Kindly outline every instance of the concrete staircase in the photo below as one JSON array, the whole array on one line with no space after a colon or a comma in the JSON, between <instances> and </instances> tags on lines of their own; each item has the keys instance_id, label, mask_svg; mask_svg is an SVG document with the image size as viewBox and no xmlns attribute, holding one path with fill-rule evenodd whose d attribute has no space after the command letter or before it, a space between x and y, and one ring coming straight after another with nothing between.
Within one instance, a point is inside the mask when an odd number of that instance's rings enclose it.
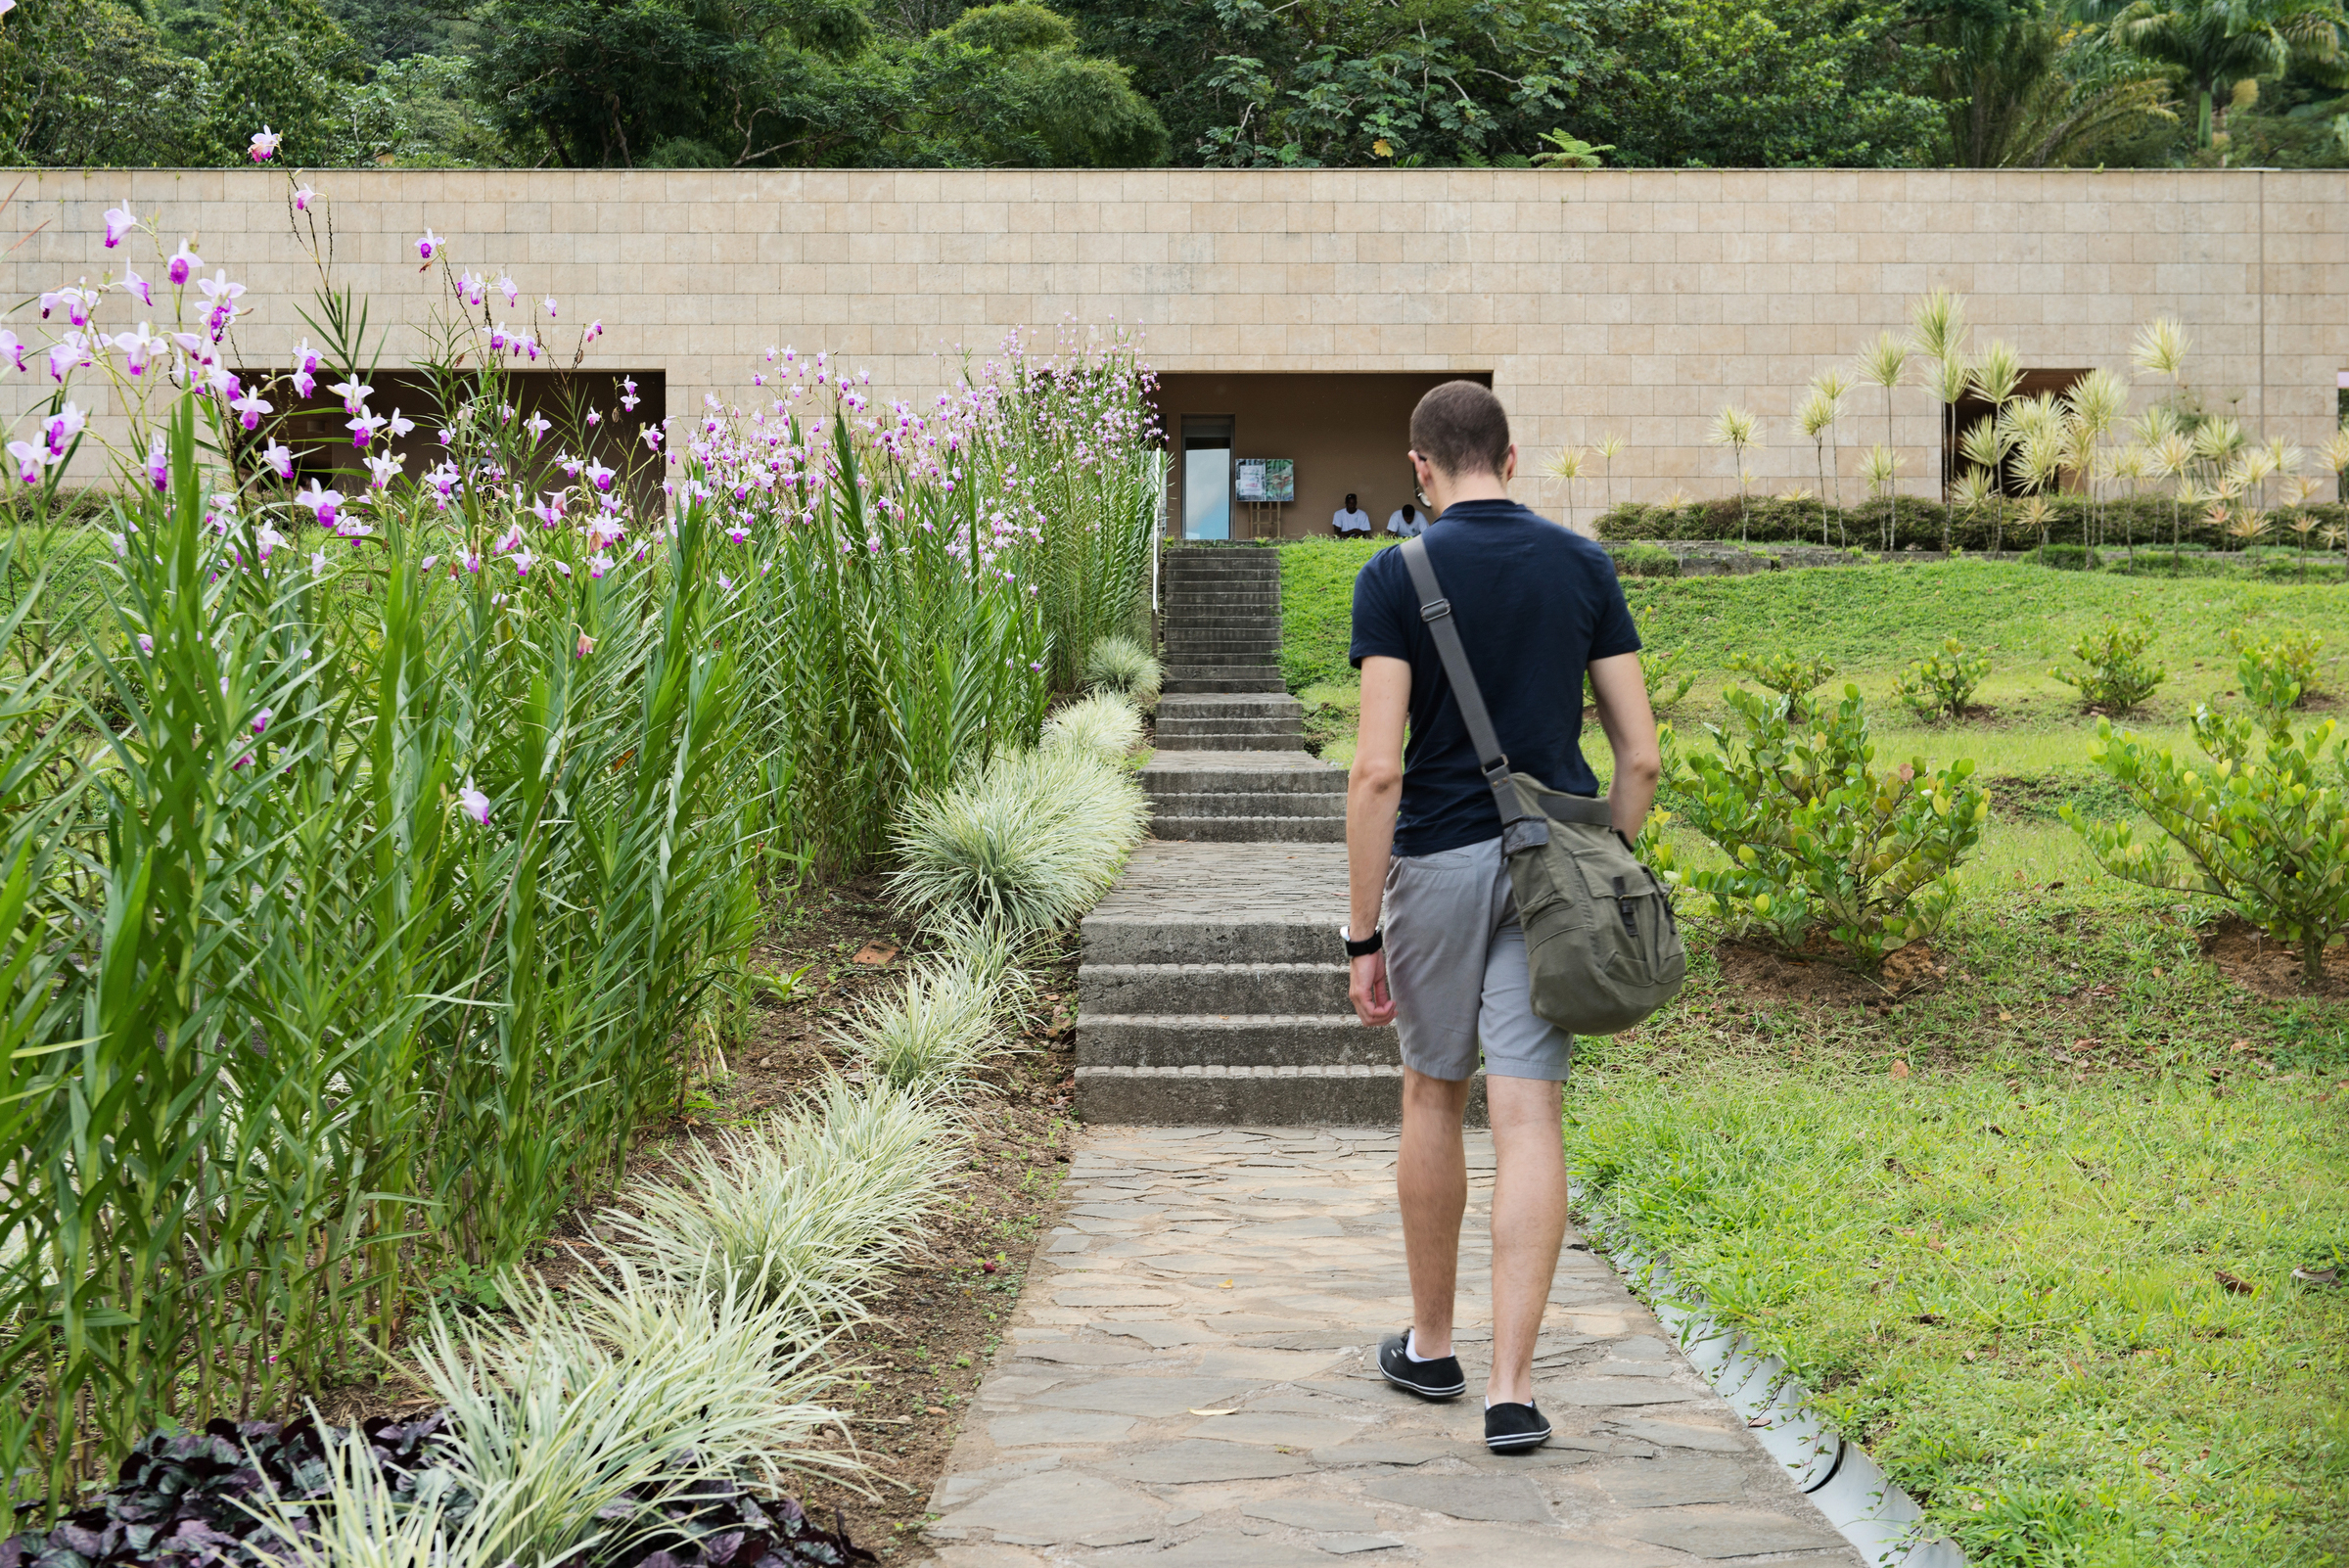
<instances>
[{"instance_id":1,"label":"concrete staircase","mask_svg":"<svg viewBox=\"0 0 2349 1568\"><path fill-rule=\"evenodd\" d=\"M1157 755L1140 775L1153 804L1153 840L1136 853L1118 888L1082 922L1076 1108L1087 1122L1137 1125L1394 1125L1400 1121L1401 1070L1393 1029L1361 1027L1348 1001L1349 971L1336 931L1346 918L1345 774L1302 750L1301 706L1286 694L1280 672L1278 550L1252 546L1179 546L1165 556L1167 684L1157 712ZM1481 1078L1471 1095L1471 1117L1483 1119Z\"/></svg>"}]
</instances>

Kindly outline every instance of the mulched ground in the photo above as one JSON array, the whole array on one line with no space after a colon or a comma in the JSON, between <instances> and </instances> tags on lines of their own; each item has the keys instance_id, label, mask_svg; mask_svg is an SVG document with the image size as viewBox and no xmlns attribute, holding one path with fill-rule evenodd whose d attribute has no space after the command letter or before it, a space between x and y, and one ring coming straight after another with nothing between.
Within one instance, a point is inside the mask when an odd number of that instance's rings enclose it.
<instances>
[{"instance_id":1,"label":"mulched ground","mask_svg":"<svg viewBox=\"0 0 2349 1568\"><path fill-rule=\"evenodd\" d=\"M895 1566L933 1560L915 1535L970 1400L1014 1305L1070 1155L1077 944L1072 935L1037 967L1038 1000L973 1105L963 1169L925 1236L925 1250L869 1303L873 1316L841 1341L843 1359L858 1368L852 1394L835 1397L852 1420L833 1447L853 1451L872 1468L863 1488L811 1486L803 1500L820 1518L838 1509L853 1541ZM846 1062L831 1035L863 998L886 993L923 953L873 877L803 891L779 929L754 952L753 969L777 978L804 971L787 1001L759 1004L671 1123L647 1130L618 1193L569 1214L530 1262L552 1285L559 1285L594 1248L583 1219L625 1199L627 1182L659 1176L693 1146L787 1110L804 1090ZM396 1375L353 1377L320 1393L321 1410L339 1424L367 1414L429 1407L421 1388ZM454 1290L445 1298L461 1312L482 1308Z\"/></svg>"},{"instance_id":2,"label":"mulched ground","mask_svg":"<svg viewBox=\"0 0 2349 1568\"><path fill-rule=\"evenodd\" d=\"M1814 945L1818 950L1795 953L1732 939L1720 942L1715 952L1723 982L1740 998L1762 1004L1796 1003L1810 1007L1887 1011L1903 998L1939 987L1947 972L1928 942L1913 943L1887 956L1879 975L1869 976L1821 940Z\"/></svg>"},{"instance_id":3,"label":"mulched ground","mask_svg":"<svg viewBox=\"0 0 2349 1568\"><path fill-rule=\"evenodd\" d=\"M2230 980L2260 994L2279 999L2318 996L2340 997L2349 994L2349 947L2333 946L2325 953L2323 983L2313 988L2304 981L2298 949L2279 945L2259 929L2232 915L2217 923L2200 938L2203 955Z\"/></svg>"}]
</instances>

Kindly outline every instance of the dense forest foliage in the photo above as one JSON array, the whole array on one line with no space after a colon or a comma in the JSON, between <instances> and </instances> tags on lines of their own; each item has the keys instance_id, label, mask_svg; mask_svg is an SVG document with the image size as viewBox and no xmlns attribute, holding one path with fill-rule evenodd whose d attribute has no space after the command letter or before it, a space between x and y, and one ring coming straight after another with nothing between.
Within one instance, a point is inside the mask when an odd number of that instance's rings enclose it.
<instances>
[{"instance_id":1,"label":"dense forest foliage","mask_svg":"<svg viewBox=\"0 0 2349 1568\"><path fill-rule=\"evenodd\" d=\"M284 159L303 166L2335 166L2349 163L2349 32L2338 0L1076 0L969 6L954 0L23 0L0 14L0 163L205 165L240 161L260 125L284 134Z\"/></svg>"}]
</instances>

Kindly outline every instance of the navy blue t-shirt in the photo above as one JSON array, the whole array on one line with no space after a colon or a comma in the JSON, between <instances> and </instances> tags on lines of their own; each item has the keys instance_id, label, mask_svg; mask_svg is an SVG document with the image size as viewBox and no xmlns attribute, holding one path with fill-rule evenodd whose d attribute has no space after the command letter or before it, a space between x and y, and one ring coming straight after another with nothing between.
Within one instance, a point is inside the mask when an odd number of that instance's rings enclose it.
<instances>
[{"instance_id":1,"label":"navy blue t-shirt","mask_svg":"<svg viewBox=\"0 0 2349 1568\"><path fill-rule=\"evenodd\" d=\"M1593 796L1598 783L1580 750L1585 670L1590 662L1639 650L1640 644L1610 558L1598 545L1510 500L1490 499L1455 502L1424 534L1427 555L1448 600L1502 749L1513 766L1561 792ZM1359 574L1355 589L1350 659L1356 668L1372 655L1406 660L1412 672L1404 781L1394 845L1399 855L1427 855L1498 836L1500 821L1400 551L1391 547L1374 555Z\"/></svg>"}]
</instances>

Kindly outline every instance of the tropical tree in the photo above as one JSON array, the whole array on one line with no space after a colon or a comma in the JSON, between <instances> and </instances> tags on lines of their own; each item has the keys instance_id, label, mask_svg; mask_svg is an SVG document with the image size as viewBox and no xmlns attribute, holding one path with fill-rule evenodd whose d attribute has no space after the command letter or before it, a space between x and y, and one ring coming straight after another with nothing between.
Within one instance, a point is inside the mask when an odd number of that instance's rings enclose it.
<instances>
[{"instance_id":1,"label":"tropical tree","mask_svg":"<svg viewBox=\"0 0 2349 1568\"><path fill-rule=\"evenodd\" d=\"M1884 396L1886 439L1877 450L1888 455L1893 451L1893 392L1904 380L1911 348L1889 331L1882 332L1874 344L1863 350L1858 366L1863 380L1883 389ZM1898 463L1880 464L1888 507L1884 530L1884 548L1892 549L1897 539L1897 487L1893 473Z\"/></svg>"},{"instance_id":2,"label":"tropical tree","mask_svg":"<svg viewBox=\"0 0 2349 1568\"><path fill-rule=\"evenodd\" d=\"M2166 72L2113 44L2106 30L2082 28L2058 6L2040 0L1983 0L1935 10L1926 31L1941 53L1932 72L1937 97L1943 104L1946 161L1969 167L2033 167L2092 165L2176 123Z\"/></svg>"},{"instance_id":3,"label":"tropical tree","mask_svg":"<svg viewBox=\"0 0 2349 1568\"><path fill-rule=\"evenodd\" d=\"M1740 520L1740 543L1748 542L1748 508L1747 491L1749 477L1745 467L1745 452L1760 439L1761 422L1752 412L1726 403L1718 412L1708 438L1711 443L1730 447L1739 483Z\"/></svg>"},{"instance_id":4,"label":"tropical tree","mask_svg":"<svg viewBox=\"0 0 2349 1568\"><path fill-rule=\"evenodd\" d=\"M2349 79L2343 64L2342 31L2349 23L2336 0L2139 0L2116 17L2109 33L2116 43L2142 57L2178 70L2195 102L2197 146L2210 149L2215 139L2214 99L2236 82L2276 77L2294 67L2335 84Z\"/></svg>"}]
</instances>

